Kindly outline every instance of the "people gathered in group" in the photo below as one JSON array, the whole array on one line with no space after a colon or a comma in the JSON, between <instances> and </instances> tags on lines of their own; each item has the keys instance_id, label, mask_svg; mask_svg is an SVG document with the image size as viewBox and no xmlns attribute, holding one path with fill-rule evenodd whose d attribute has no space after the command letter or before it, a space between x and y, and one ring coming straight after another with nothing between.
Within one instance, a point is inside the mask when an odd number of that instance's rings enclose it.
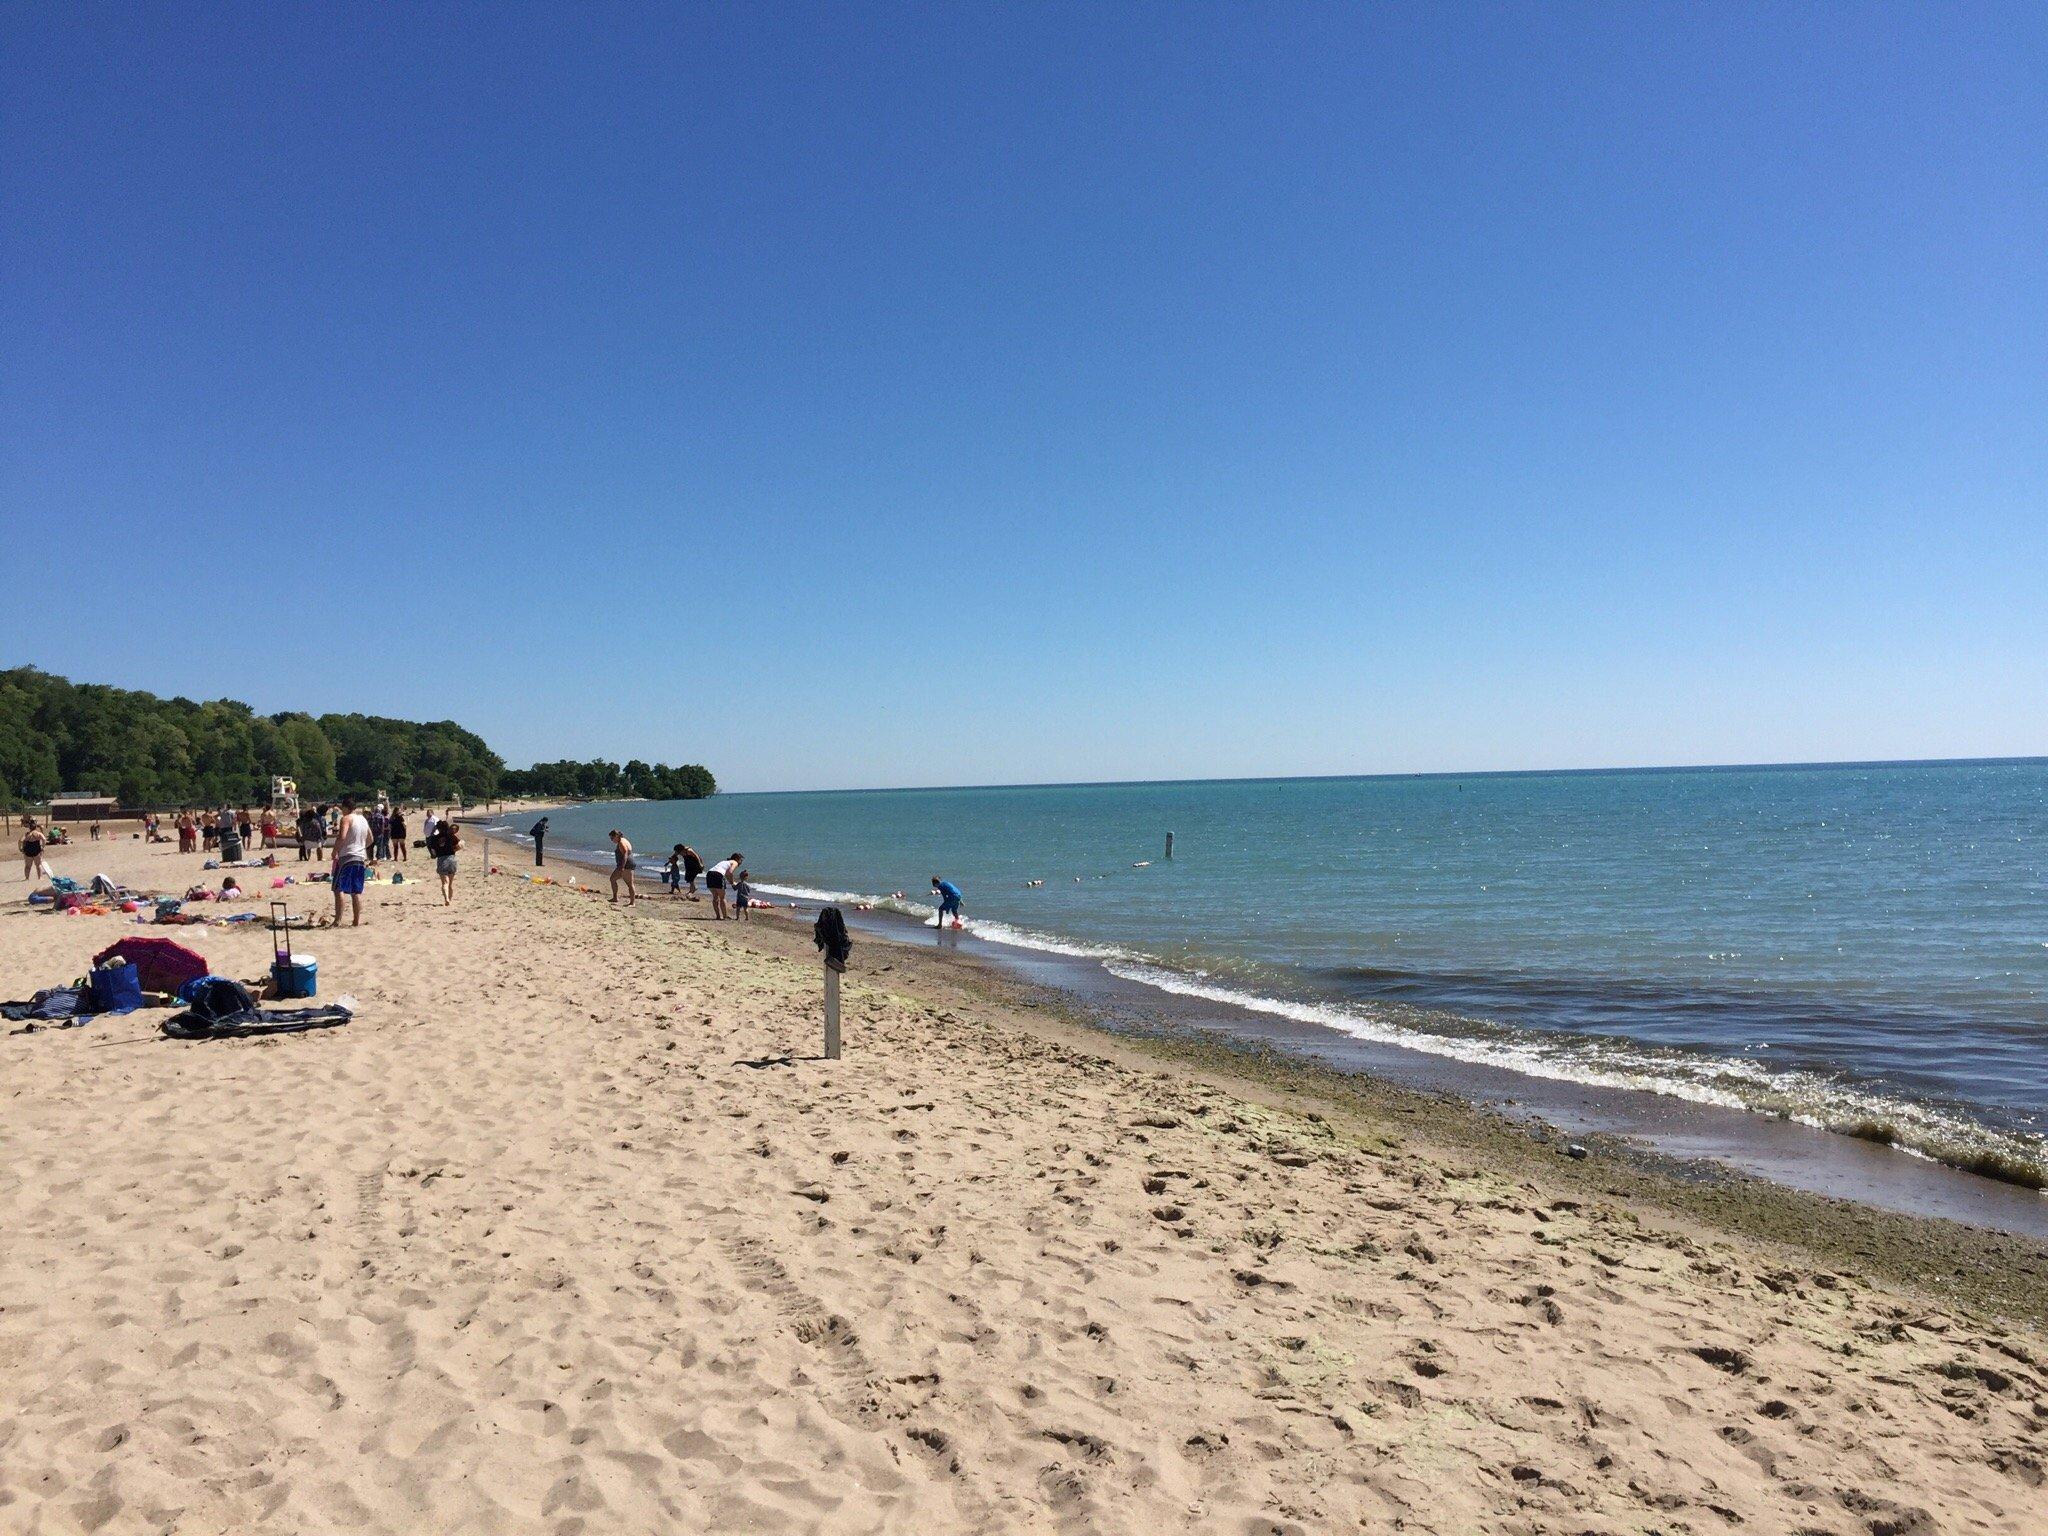
<instances>
[{"instance_id":1,"label":"people gathered in group","mask_svg":"<svg viewBox=\"0 0 2048 1536\"><path fill-rule=\"evenodd\" d=\"M232 867L253 856L296 844L299 863L325 862L334 904L332 923L361 926L364 893L378 863L408 861L412 826L405 809L380 797L374 803L344 796L335 804L310 801L274 803L257 811L227 803L210 809L182 808L164 817L142 814L143 837L152 842L169 842L174 833L179 854L206 853ZM747 920L758 903L743 855L736 851L710 864L688 843L676 842L661 868L661 881L672 899L699 900L699 878L711 898L712 920ZM452 906L463 838L453 810L420 809L421 845L434 864L443 904ZM635 847L622 830L608 832L612 855L610 878L612 903L637 905ZM19 844L25 881L51 878L42 853L58 837L31 817L25 817ZM945 912L958 914L958 890L934 878ZM538 864L549 829L549 819L543 816L531 831ZM227 899L243 894L233 877L226 878L219 894Z\"/></svg>"}]
</instances>

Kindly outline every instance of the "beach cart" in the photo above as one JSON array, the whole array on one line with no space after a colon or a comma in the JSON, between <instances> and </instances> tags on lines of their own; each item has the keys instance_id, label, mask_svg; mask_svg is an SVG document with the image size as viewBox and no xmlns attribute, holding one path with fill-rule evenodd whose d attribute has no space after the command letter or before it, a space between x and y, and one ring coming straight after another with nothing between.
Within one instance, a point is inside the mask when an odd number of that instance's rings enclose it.
<instances>
[{"instance_id":1,"label":"beach cart","mask_svg":"<svg viewBox=\"0 0 2048 1536\"><path fill-rule=\"evenodd\" d=\"M311 998L317 994L317 960L310 956L294 956L291 945L291 921L287 902L273 900L269 905L274 954L272 971L273 989L278 998Z\"/></svg>"}]
</instances>

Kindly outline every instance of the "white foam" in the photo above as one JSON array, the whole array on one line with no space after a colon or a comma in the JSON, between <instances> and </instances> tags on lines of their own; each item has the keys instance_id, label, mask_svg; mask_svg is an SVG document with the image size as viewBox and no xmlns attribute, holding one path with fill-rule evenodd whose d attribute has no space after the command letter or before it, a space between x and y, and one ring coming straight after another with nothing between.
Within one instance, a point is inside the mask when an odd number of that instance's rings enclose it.
<instances>
[{"instance_id":1,"label":"white foam","mask_svg":"<svg viewBox=\"0 0 2048 1536\"><path fill-rule=\"evenodd\" d=\"M1989 1150L2048 1166L2048 1137L1996 1131L1938 1109L1806 1072L1772 1070L1757 1061L1644 1047L1621 1039L1512 1031L1473 1020L1473 1034L1436 1033L1354 1005L1287 999L1213 982L1121 946L1073 940L989 919L966 918L962 931L991 944L1101 962L1113 976L1171 994L1196 998L1328 1029L1352 1038L1527 1076L1595 1088L1651 1093L1714 1107L1768 1114L1821 1130L1842 1130L1877 1121L1897 1129L1899 1150L1948 1163L1974 1151ZM931 927L939 920L935 907L911 899L761 882L757 889L796 899L892 912Z\"/></svg>"}]
</instances>

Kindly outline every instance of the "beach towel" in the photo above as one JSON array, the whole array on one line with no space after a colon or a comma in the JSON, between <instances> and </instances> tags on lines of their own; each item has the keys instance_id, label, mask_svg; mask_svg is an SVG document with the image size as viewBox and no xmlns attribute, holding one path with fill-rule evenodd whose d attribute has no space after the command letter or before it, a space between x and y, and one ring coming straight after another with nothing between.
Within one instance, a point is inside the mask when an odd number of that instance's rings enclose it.
<instances>
[{"instance_id":1,"label":"beach towel","mask_svg":"<svg viewBox=\"0 0 2048 1536\"><path fill-rule=\"evenodd\" d=\"M30 1000L0 1003L0 1017L15 1021L27 1020L60 1023L60 1027L70 1027L87 1022L96 1015L89 988L84 985L39 989Z\"/></svg>"}]
</instances>

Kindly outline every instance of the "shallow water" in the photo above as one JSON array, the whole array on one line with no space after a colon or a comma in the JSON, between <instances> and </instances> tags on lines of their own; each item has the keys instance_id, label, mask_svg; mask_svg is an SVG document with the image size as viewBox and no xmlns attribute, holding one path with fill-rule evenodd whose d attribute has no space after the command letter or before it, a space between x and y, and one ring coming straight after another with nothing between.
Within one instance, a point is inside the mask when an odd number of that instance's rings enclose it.
<instances>
[{"instance_id":1,"label":"shallow water","mask_svg":"<svg viewBox=\"0 0 2048 1536\"><path fill-rule=\"evenodd\" d=\"M2025 1167L2048 1165L2048 759L1988 763L1100 785L719 796L710 801L582 807L553 814L559 846L600 848L608 826L624 829L650 867L680 838L712 858L740 848L763 888L867 901L925 915L933 872L965 888L970 930L993 941L1096 958L1117 976L1183 996L1233 1003L1321 1030L1559 1082L1644 1091L1874 1134L1949 1162L1991 1154Z\"/></svg>"}]
</instances>

